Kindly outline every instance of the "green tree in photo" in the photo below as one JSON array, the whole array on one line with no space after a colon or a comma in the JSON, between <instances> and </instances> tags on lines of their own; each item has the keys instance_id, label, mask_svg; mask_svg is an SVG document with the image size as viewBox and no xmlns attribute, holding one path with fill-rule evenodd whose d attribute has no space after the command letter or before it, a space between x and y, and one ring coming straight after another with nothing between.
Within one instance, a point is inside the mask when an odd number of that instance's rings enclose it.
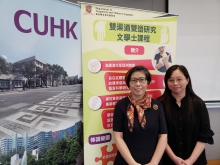
<instances>
[{"instance_id":1,"label":"green tree in photo","mask_svg":"<svg viewBox=\"0 0 220 165\"><path fill-rule=\"evenodd\" d=\"M29 153L27 153L27 165L38 165L37 161L36 160L35 161L36 157Z\"/></svg>"},{"instance_id":2,"label":"green tree in photo","mask_svg":"<svg viewBox=\"0 0 220 165\"><path fill-rule=\"evenodd\" d=\"M52 67L52 86L54 86L54 82L56 81L56 86L57 86L59 81L61 81L61 79L60 79L62 75L64 78L67 76L67 73L64 69L64 68L59 65L55 64L53 64Z\"/></svg>"},{"instance_id":3,"label":"green tree in photo","mask_svg":"<svg viewBox=\"0 0 220 165\"><path fill-rule=\"evenodd\" d=\"M2 154L0 157L0 162L5 163L6 162L10 162L11 155L7 154Z\"/></svg>"},{"instance_id":4,"label":"green tree in photo","mask_svg":"<svg viewBox=\"0 0 220 165\"><path fill-rule=\"evenodd\" d=\"M20 159L21 157L22 159L23 153L24 155L24 150L19 150L13 149L10 153L6 154L4 154L0 153L0 162L4 164L1 165L8 165L8 162L10 165L11 157L14 156L16 154L18 154Z\"/></svg>"},{"instance_id":5,"label":"green tree in photo","mask_svg":"<svg viewBox=\"0 0 220 165\"><path fill-rule=\"evenodd\" d=\"M50 165L66 165L63 159L63 156L65 151L68 146L67 139L63 138L55 142L52 146L47 152L47 154L45 158L45 164Z\"/></svg>"},{"instance_id":6,"label":"green tree in photo","mask_svg":"<svg viewBox=\"0 0 220 165\"><path fill-rule=\"evenodd\" d=\"M32 78L35 76L36 72L36 67L34 63L32 62L24 62L20 63L14 63L13 66L13 72L15 73L19 73L23 75L23 77L27 78L28 80L29 87L30 89L31 85L30 83Z\"/></svg>"},{"instance_id":7,"label":"green tree in photo","mask_svg":"<svg viewBox=\"0 0 220 165\"><path fill-rule=\"evenodd\" d=\"M41 80L40 84L42 85L43 83L47 88L48 83L47 85L47 81L51 79L50 77L52 76L52 66L49 64L47 64L42 67L44 68L37 67L36 70L36 77Z\"/></svg>"},{"instance_id":8,"label":"green tree in photo","mask_svg":"<svg viewBox=\"0 0 220 165\"><path fill-rule=\"evenodd\" d=\"M2 165L10 165L10 162L6 162Z\"/></svg>"},{"instance_id":9,"label":"green tree in photo","mask_svg":"<svg viewBox=\"0 0 220 165\"><path fill-rule=\"evenodd\" d=\"M0 75L3 74L11 74L12 72L12 63L9 63L4 60L5 59L0 58Z\"/></svg>"}]
</instances>

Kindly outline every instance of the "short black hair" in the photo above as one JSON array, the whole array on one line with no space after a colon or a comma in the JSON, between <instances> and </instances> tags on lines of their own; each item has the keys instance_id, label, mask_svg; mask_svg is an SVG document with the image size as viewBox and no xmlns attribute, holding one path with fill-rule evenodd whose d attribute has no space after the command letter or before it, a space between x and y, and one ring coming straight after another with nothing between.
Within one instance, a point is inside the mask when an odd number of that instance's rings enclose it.
<instances>
[{"instance_id":1,"label":"short black hair","mask_svg":"<svg viewBox=\"0 0 220 165\"><path fill-rule=\"evenodd\" d=\"M131 75L135 72L143 72L145 75L146 79L149 85L151 81L151 75L149 71L145 66L139 65L137 66L132 67L130 70L128 70L127 74L126 72L125 80L126 84L128 87L128 88L130 87L129 83L131 78Z\"/></svg>"}]
</instances>

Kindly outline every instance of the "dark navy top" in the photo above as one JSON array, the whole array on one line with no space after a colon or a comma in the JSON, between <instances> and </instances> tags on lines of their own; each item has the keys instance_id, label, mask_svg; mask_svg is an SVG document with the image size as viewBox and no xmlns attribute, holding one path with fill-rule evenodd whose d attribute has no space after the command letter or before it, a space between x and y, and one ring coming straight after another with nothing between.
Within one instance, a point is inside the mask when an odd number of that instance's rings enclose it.
<instances>
[{"instance_id":1,"label":"dark navy top","mask_svg":"<svg viewBox=\"0 0 220 165\"><path fill-rule=\"evenodd\" d=\"M144 112L146 119L146 126L143 130L139 123L136 108L134 111L134 125L133 132L130 132L128 128L128 121L126 113L128 105L129 105L130 101L127 96L119 101L117 103L115 107L113 122L113 131L119 132L123 132L123 138L125 142L129 149L132 156L136 162L142 164L146 164L150 162L156 148L158 140L158 134L167 134L167 129L165 120L164 111L160 102L152 99L152 107L144 111ZM115 160L114 165L127 165L126 161L123 158L120 153L121 152L118 152ZM153 109L153 105L158 105L158 109L156 110ZM159 164L162 165L162 162Z\"/></svg>"}]
</instances>

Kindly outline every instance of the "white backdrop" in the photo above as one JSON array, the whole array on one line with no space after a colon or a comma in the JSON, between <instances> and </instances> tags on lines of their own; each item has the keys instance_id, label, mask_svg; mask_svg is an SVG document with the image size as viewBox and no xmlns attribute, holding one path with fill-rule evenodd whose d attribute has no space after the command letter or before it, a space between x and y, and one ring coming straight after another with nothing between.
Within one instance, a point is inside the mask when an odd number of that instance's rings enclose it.
<instances>
[{"instance_id":1,"label":"white backdrop","mask_svg":"<svg viewBox=\"0 0 220 165\"><path fill-rule=\"evenodd\" d=\"M179 15L177 29L177 42L176 63L186 66L190 74L192 81L194 91L205 101L220 101L220 0L195 0L191 1L173 0L169 0L169 13L174 13Z\"/></svg>"}]
</instances>

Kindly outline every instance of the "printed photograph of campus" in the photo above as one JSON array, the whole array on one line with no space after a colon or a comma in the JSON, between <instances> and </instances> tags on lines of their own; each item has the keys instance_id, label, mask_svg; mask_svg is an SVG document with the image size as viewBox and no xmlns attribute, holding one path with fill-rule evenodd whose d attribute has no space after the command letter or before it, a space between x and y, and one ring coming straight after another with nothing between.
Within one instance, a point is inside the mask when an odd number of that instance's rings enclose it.
<instances>
[{"instance_id":1,"label":"printed photograph of campus","mask_svg":"<svg viewBox=\"0 0 220 165\"><path fill-rule=\"evenodd\" d=\"M54 161L63 163L65 160L67 165L71 162L74 162L79 164L83 162L83 151L82 118L82 77L78 77L78 75L68 77L67 71L65 71L63 67L56 64L51 65L47 63L35 56L30 57L13 63L8 62L6 55L0 55L0 109L1 113L0 120L0 162L5 165L10 164L22 164L41 165Z\"/></svg>"}]
</instances>

